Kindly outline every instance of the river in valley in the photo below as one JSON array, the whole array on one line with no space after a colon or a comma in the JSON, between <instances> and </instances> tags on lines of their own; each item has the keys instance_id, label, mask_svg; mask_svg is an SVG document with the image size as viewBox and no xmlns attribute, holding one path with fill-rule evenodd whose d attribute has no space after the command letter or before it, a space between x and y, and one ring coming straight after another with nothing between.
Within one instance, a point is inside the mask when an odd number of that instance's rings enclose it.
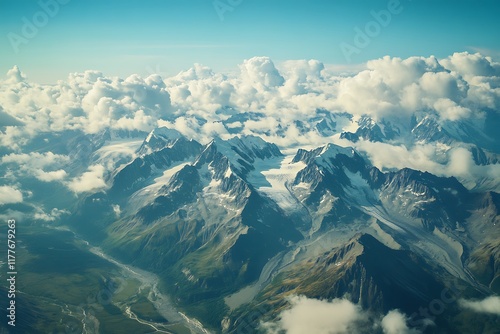
<instances>
[{"instance_id":1,"label":"river in valley","mask_svg":"<svg viewBox=\"0 0 500 334\"><path fill-rule=\"evenodd\" d=\"M202 324L198 320L189 317L175 308L169 297L159 291L158 286L159 282L159 278L156 274L128 265L122 263L104 253L99 247L91 247L89 250L94 254L112 263L122 269L125 277L123 278L131 278L136 279L142 283L140 289L145 288L150 288L151 291L148 296L149 301L154 305L159 314L161 315L172 323L178 323L182 324L190 330L194 334L209 334L210 332L204 328ZM127 314L132 319L145 323L132 314L129 308ZM155 330L159 331L156 327ZM154 328L152 324L150 326Z\"/></svg>"},{"instance_id":2,"label":"river in valley","mask_svg":"<svg viewBox=\"0 0 500 334\"><path fill-rule=\"evenodd\" d=\"M149 319L143 319L132 311L131 305L120 303L119 307L125 316L144 325L151 327L156 333L170 333L174 334L178 333L205 334L210 334L211 332L204 328L200 321L189 316L177 309L169 297L160 291L158 287L160 282L159 276L153 273L121 262L105 253L101 248L93 246L76 233L65 227L50 227L48 229L69 232L73 235L75 240L79 242L85 250L112 264L120 269L118 280L125 282L140 282L135 295L138 296L142 295L147 297L147 299L161 316L169 321L165 323L154 322ZM85 333L99 333L99 321L91 314L87 314L82 307L76 312L80 313L81 322ZM64 312L71 315L75 313L68 310ZM172 329L173 327L182 329L180 331ZM68 304L62 308L69 309Z\"/></svg>"}]
</instances>

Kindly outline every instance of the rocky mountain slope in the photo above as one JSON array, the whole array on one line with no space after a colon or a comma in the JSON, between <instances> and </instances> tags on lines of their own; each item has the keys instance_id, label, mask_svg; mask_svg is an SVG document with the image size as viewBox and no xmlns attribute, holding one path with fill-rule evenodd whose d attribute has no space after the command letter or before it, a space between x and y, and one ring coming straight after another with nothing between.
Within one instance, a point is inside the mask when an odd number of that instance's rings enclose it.
<instances>
[{"instance_id":1,"label":"rocky mountain slope","mask_svg":"<svg viewBox=\"0 0 500 334\"><path fill-rule=\"evenodd\" d=\"M92 212L98 224L80 230L84 233L100 228L103 247L116 257L160 274L165 288L180 305L216 331L235 331L243 319L257 307L265 308L258 320L273 319L286 304L287 296L297 294L320 299L347 298L365 309L381 313L397 308L408 314L432 302L443 290L452 288L464 296L481 297L498 291L499 194L492 192L470 192L454 177L446 178L406 168L385 173L372 166L356 149L329 144L315 149L298 149L295 154L284 155L276 145L254 136L243 136L225 140L215 138L205 146L174 132L157 129L150 133L138 150L138 157L111 173L108 190L88 196L75 217L76 225L85 221L85 212ZM446 328L457 310L455 305L440 320Z\"/></svg>"}]
</instances>

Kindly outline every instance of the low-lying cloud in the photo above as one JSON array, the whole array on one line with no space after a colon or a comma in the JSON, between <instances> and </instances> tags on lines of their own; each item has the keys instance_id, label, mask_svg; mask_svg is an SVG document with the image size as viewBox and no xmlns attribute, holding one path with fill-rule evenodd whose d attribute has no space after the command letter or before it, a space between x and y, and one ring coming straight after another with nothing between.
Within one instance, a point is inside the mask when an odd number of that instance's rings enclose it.
<instances>
[{"instance_id":1,"label":"low-lying cloud","mask_svg":"<svg viewBox=\"0 0 500 334\"><path fill-rule=\"evenodd\" d=\"M94 191L105 188L106 186L104 179L105 168L101 165L93 165L88 168L88 171L83 173L82 175L75 178L68 183L68 188L77 194L80 193Z\"/></svg>"},{"instance_id":2,"label":"low-lying cloud","mask_svg":"<svg viewBox=\"0 0 500 334\"><path fill-rule=\"evenodd\" d=\"M290 304L290 308L281 312L276 322L270 322L264 323L260 326L268 334L286 333L287 334L307 334L311 333L320 334L353 334L372 333L395 334L416 334L420 333L418 330L409 328L407 324L407 319L405 315L396 310L391 311L381 319L374 317L367 312L362 310L359 306L345 299L336 299L329 301L314 299L303 296L293 296L288 299Z\"/></svg>"},{"instance_id":3,"label":"low-lying cloud","mask_svg":"<svg viewBox=\"0 0 500 334\"><path fill-rule=\"evenodd\" d=\"M381 322L381 326L384 334L417 334L421 332L415 329L410 329L407 324L407 317L403 314L396 310L390 310L383 318Z\"/></svg>"},{"instance_id":4,"label":"low-lying cloud","mask_svg":"<svg viewBox=\"0 0 500 334\"><path fill-rule=\"evenodd\" d=\"M14 173L23 177L27 176L34 177L41 181L45 182L60 181L66 178L67 174L65 170L61 168L69 161L69 157L64 155L55 154L49 151L44 153L34 152L17 154L13 153L7 155L1 158L1 162Z\"/></svg>"},{"instance_id":5,"label":"low-lying cloud","mask_svg":"<svg viewBox=\"0 0 500 334\"><path fill-rule=\"evenodd\" d=\"M53 208L50 212L46 212L41 208L37 207L35 212L33 215L33 219L38 220L40 220L48 222L52 222L58 220L63 215L68 215L71 213L67 210L64 210L56 208Z\"/></svg>"},{"instance_id":6,"label":"low-lying cloud","mask_svg":"<svg viewBox=\"0 0 500 334\"><path fill-rule=\"evenodd\" d=\"M459 301L459 304L462 308L471 310L478 313L485 313L489 314L500 315L500 296L491 296L481 300L477 301L467 300L463 299Z\"/></svg>"}]
</instances>

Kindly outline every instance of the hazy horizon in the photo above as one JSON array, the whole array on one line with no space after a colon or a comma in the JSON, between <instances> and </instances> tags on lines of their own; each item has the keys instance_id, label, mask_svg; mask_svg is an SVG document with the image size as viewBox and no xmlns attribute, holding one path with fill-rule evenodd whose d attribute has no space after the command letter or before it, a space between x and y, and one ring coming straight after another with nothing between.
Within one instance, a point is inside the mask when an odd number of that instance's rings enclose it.
<instances>
[{"instance_id":1,"label":"hazy horizon","mask_svg":"<svg viewBox=\"0 0 500 334\"><path fill-rule=\"evenodd\" d=\"M269 56L276 64L293 59L316 59L325 64L348 67L388 55L392 57L431 56L442 58L457 52L467 51L497 58L500 51L500 43L495 32L500 31L500 23L497 19L497 4L493 1L477 1L472 6L470 1L336 1L328 2L240 0L224 1L100 1L58 0L21 1L1 0L0 8L0 76L17 64L34 82L51 83L67 78L69 73L97 70L109 76L126 77L134 73L144 76L158 71L169 77L198 63L223 73L234 71L243 60L258 56Z\"/></svg>"}]
</instances>

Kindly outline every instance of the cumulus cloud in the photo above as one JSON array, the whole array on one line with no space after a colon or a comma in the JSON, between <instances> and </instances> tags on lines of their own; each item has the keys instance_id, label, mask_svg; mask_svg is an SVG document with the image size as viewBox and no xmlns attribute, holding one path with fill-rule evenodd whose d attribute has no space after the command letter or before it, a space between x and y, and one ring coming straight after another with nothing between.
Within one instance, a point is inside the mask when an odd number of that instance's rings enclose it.
<instances>
[{"instance_id":1,"label":"cumulus cloud","mask_svg":"<svg viewBox=\"0 0 500 334\"><path fill-rule=\"evenodd\" d=\"M266 57L255 57L244 61L242 65L240 65L241 74L243 81L246 81L260 89L263 89L271 87L275 87L283 85L284 79L276 68L274 64L270 58Z\"/></svg>"},{"instance_id":2,"label":"cumulus cloud","mask_svg":"<svg viewBox=\"0 0 500 334\"><path fill-rule=\"evenodd\" d=\"M462 308L469 309L475 312L491 314L500 315L500 296L490 296L483 300L475 301L467 300L463 299L459 301L459 304Z\"/></svg>"},{"instance_id":3,"label":"cumulus cloud","mask_svg":"<svg viewBox=\"0 0 500 334\"><path fill-rule=\"evenodd\" d=\"M4 147L9 148L12 150L19 150L30 141L31 136L32 137L37 133L35 127L28 128L25 126L6 126L4 131L0 131L0 145Z\"/></svg>"},{"instance_id":4,"label":"cumulus cloud","mask_svg":"<svg viewBox=\"0 0 500 334\"><path fill-rule=\"evenodd\" d=\"M235 91L234 82L224 75L215 73L208 67L196 63L193 68L180 72L178 75L164 80L171 97L173 107L177 109L177 113L186 114L194 114L207 119L212 119L213 114L222 108L232 105L231 99Z\"/></svg>"},{"instance_id":5,"label":"cumulus cloud","mask_svg":"<svg viewBox=\"0 0 500 334\"><path fill-rule=\"evenodd\" d=\"M168 121L162 121L158 123L162 127L166 127L170 129L174 129L176 130L188 138L192 138L201 142L206 142L207 137L200 131L202 124L194 117L181 116L177 118L172 122Z\"/></svg>"},{"instance_id":6,"label":"cumulus cloud","mask_svg":"<svg viewBox=\"0 0 500 334\"><path fill-rule=\"evenodd\" d=\"M40 152L20 153L21 154L12 153L2 157L1 162L6 165L15 166L14 171L22 176L32 176L43 182L59 181L64 179L67 175L66 171L60 168L69 162L69 157L65 155L53 154L55 153L48 151L50 152L38 153ZM47 171L46 169L52 169Z\"/></svg>"},{"instance_id":7,"label":"cumulus cloud","mask_svg":"<svg viewBox=\"0 0 500 334\"><path fill-rule=\"evenodd\" d=\"M39 170L35 172L35 177L41 181L47 182L58 181L64 179L67 175L66 171L62 169L58 169L60 170L46 172L44 171Z\"/></svg>"},{"instance_id":8,"label":"cumulus cloud","mask_svg":"<svg viewBox=\"0 0 500 334\"><path fill-rule=\"evenodd\" d=\"M334 139L334 142L341 146L353 146L359 151L365 153L373 165L382 170L401 169L406 167L422 171L426 171L438 176L455 177L461 181L467 188L486 189L490 189L496 191L500 191L500 186L497 181L500 177L500 164L477 165L475 162L471 152L465 147L459 145L451 146L441 143L429 143L412 145L408 147L402 144L397 145L390 143L374 142L361 140L356 143L352 143L346 140L338 139Z\"/></svg>"},{"instance_id":9,"label":"cumulus cloud","mask_svg":"<svg viewBox=\"0 0 500 334\"><path fill-rule=\"evenodd\" d=\"M81 130L87 133L95 133L107 128L116 129L131 129L148 131L155 127L157 120L166 118L170 115L171 107L170 95L167 90L164 82L156 74L144 79L136 75L132 75L124 80L119 78L109 78L96 71L89 71L69 75L67 81L60 81L55 85L41 85L33 83L27 83L19 68L15 67L9 71L0 91L0 103L9 114L24 123L23 132L24 137L41 132L72 130ZM1 137L3 145L7 145L13 142L4 133Z\"/></svg>"},{"instance_id":10,"label":"cumulus cloud","mask_svg":"<svg viewBox=\"0 0 500 334\"><path fill-rule=\"evenodd\" d=\"M294 97L292 96L311 93L316 94L318 93L317 86L324 80L323 73L325 65L317 60L310 59L312 60L295 60L285 61L280 67L285 79L283 87L281 87L280 91L283 97Z\"/></svg>"},{"instance_id":11,"label":"cumulus cloud","mask_svg":"<svg viewBox=\"0 0 500 334\"><path fill-rule=\"evenodd\" d=\"M396 310L390 310L388 314L383 317L381 324L384 334L417 334L420 332L415 329L410 329L407 325L407 319L405 315Z\"/></svg>"},{"instance_id":12,"label":"cumulus cloud","mask_svg":"<svg viewBox=\"0 0 500 334\"><path fill-rule=\"evenodd\" d=\"M314 59L309 60L291 60L283 62L281 66L282 70L286 76L291 77L297 77L302 82L313 81L322 78L323 74L322 73L326 66L321 62Z\"/></svg>"},{"instance_id":13,"label":"cumulus cloud","mask_svg":"<svg viewBox=\"0 0 500 334\"><path fill-rule=\"evenodd\" d=\"M52 152L39 153L37 152L33 152L29 153L15 154L13 153L2 157L2 163L15 163L21 165L29 165L35 168L41 168L57 163L61 162L65 162L69 160L67 156L55 154Z\"/></svg>"},{"instance_id":14,"label":"cumulus cloud","mask_svg":"<svg viewBox=\"0 0 500 334\"><path fill-rule=\"evenodd\" d=\"M405 315L396 310L391 311L380 321L371 317L367 312L363 311L360 307L345 299L335 299L331 301L320 300L308 298L304 296L293 296L288 299L291 306L290 308L281 312L278 321L274 322L263 323L261 326L268 334L280 333L284 332L288 334L307 334L311 333L324 334L335 334L368 333L378 332L377 328L381 328L385 334L416 334L420 332L409 328L406 323L406 319Z\"/></svg>"},{"instance_id":15,"label":"cumulus cloud","mask_svg":"<svg viewBox=\"0 0 500 334\"><path fill-rule=\"evenodd\" d=\"M63 215L69 215L70 213L69 211L56 208L53 208L50 212L46 212L41 208L36 208L36 211L33 216L33 219L38 220L42 220L48 222L52 222L58 220Z\"/></svg>"},{"instance_id":16,"label":"cumulus cloud","mask_svg":"<svg viewBox=\"0 0 500 334\"><path fill-rule=\"evenodd\" d=\"M330 302L307 298L302 296L295 296L289 299L292 308L281 313L278 325L279 329L284 330L289 334L304 334L308 333L327 334L336 334L353 332L356 321L361 319L360 309L349 301L344 299L337 299Z\"/></svg>"},{"instance_id":17,"label":"cumulus cloud","mask_svg":"<svg viewBox=\"0 0 500 334\"><path fill-rule=\"evenodd\" d=\"M448 100L455 103L462 103L467 96L469 85L459 74L449 73L435 57L424 58L420 57L411 57L406 59L386 57L370 61L366 64L368 69L353 76L340 81L339 86L338 99L341 108L353 114L367 114L376 119L383 117L407 116L421 109L429 108L437 111L439 115L444 115L443 119L449 119L450 111L441 104L437 104L442 107L436 110L435 105L439 100ZM469 117L470 113L461 111L459 114L455 113L454 120L461 118Z\"/></svg>"},{"instance_id":18,"label":"cumulus cloud","mask_svg":"<svg viewBox=\"0 0 500 334\"><path fill-rule=\"evenodd\" d=\"M6 83L11 84L15 84L23 82L26 80L26 77L24 73L23 74L17 65L15 66L7 72L7 76Z\"/></svg>"},{"instance_id":19,"label":"cumulus cloud","mask_svg":"<svg viewBox=\"0 0 500 334\"><path fill-rule=\"evenodd\" d=\"M441 61L434 57L411 57L406 59L386 57L370 61L366 65L366 69L348 76L336 76L317 60L303 60L285 61L277 68L269 57L253 57L242 62L239 74L228 76L214 72L209 68L199 64L170 78L163 80L158 74L144 78L134 74L125 79L105 77L101 72L91 71L71 74L68 79L51 86L26 83L26 79L17 67L11 70L0 91L0 102L8 113L26 124L23 128L23 136L29 136L34 132L79 129L87 133L95 133L105 128L148 131L157 126L158 121L174 121L178 116L198 117L211 121L219 121L238 111L262 111L285 122L301 119L318 108L358 115L369 115L376 119L384 117L410 116L413 112L428 108L436 111L443 120L457 120L473 117L484 107L498 107L500 92L499 65L488 58L477 54L457 53ZM13 129L9 134L3 133L0 137L5 144L12 143Z\"/></svg>"},{"instance_id":20,"label":"cumulus cloud","mask_svg":"<svg viewBox=\"0 0 500 334\"><path fill-rule=\"evenodd\" d=\"M163 81L158 81L156 77L145 80L135 74L124 80L116 78L111 79L105 78L99 78L81 101L82 108L88 117L86 119L85 130L90 133L95 133L105 128L148 131L155 126L157 120L163 118L167 118L170 110L170 95L165 89Z\"/></svg>"},{"instance_id":21,"label":"cumulus cloud","mask_svg":"<svg viewBox=\"0 0 500 334\"><path fill-rule=\"evenodd\" d=\"M23 202L23 196L21 192L17 188L9 186L0 186L0 205L9 204L11 204Z\"/></svg>"},{"instance_id":22,"label":"cumulus cloud","mask_svg":"<svg viewBox=\"0 0 500 334\"><path fill-rule=\"evenodd\" d=\"M467 53L469 52L457 52L441 61L444 67L448 69L469 77L472 76L500 76L500 64L495 62L489 57L485 57L478 53L472 54Z\"/></svg>"},{"instance_id":23,"label":"cumulus cloud","mask_svg":"<svg viewBox=\"0 0 500 334\"><path fill-rule=\"evenodd\" d=\"M439 98L433 105L434 109L440 114L443 120L449 120L454 121L459 120L463 118L468 118L471 113L471 109L457 105L454 101L444 98Z\"/></svg>"},{"instance_id":24,"label":"cumulus cloud","mask_svg":"<svg viewBox=\"0 0 500 334\"><path fill-rule=\"evenodd\" d=\"M105 188L106 184L104 180L104 176L105 168L101 165L93 165L89 167L87 172L83 173L82 175L71 180L67 185L69 189L76 193L81 193L85 192L94 191Z\"/></svg>"},{"instance_id":25,"label":"cumulus cloud","mask_svg":"<svg viewBox=\"0 0 500 334\"><path fill-rule=\"evenodd\" d=\"M458 102L466 95L466 84L458 78L447 72L426 72L420 77L419 84L424 94L425 98L431 100L434 98L439 99L443 98Z\"/></svg>"}]
</instances>

